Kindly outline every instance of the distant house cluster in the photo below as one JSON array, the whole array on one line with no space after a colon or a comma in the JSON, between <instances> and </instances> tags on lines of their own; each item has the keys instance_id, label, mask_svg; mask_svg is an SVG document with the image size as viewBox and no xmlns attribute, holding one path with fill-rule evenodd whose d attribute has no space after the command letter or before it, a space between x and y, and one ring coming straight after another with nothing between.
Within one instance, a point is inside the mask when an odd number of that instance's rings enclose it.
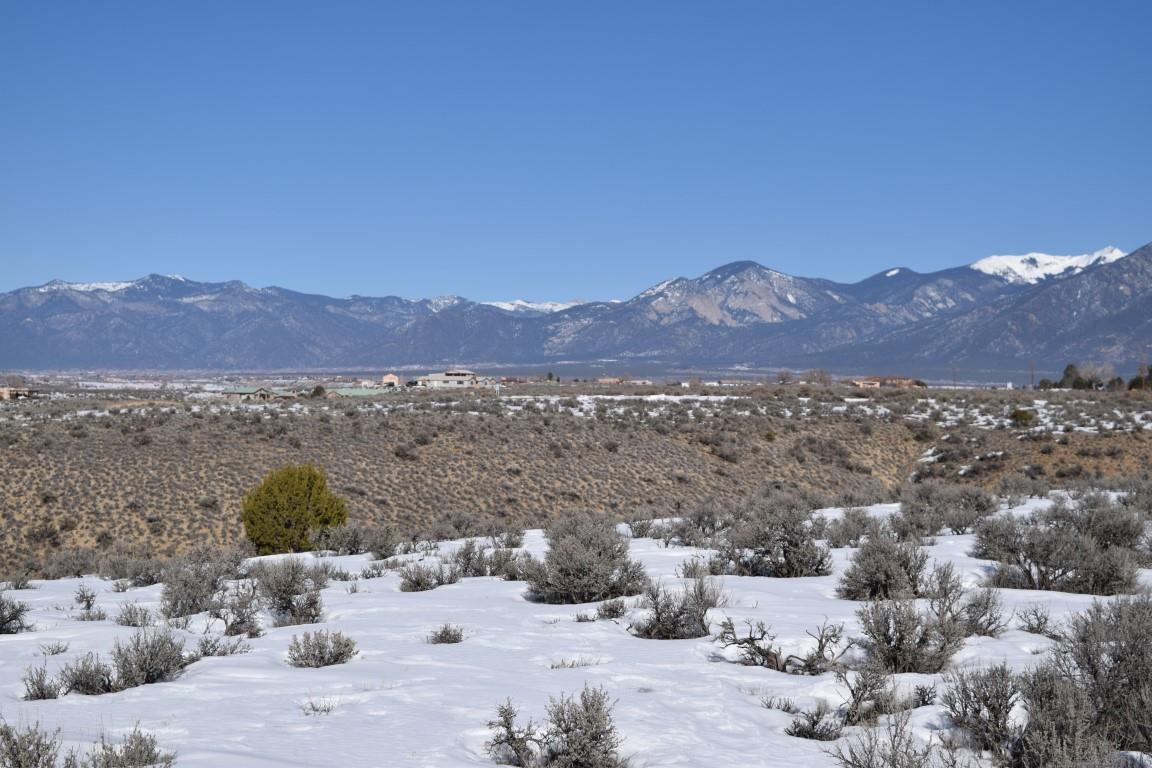
<instances>
[{"instance_id":1,"label":"distant house cluster","mask_svg":"<svg viewBox=\"0 0 1152 768\"><path fill-rule=\"evenodd\" d=\"M861 389L898 388L906 389L927 387L926 383L920 380L905 377L891 376L869 376L850 380L851 385L856 388Z\"/></svg>"},{"instance_id":2,"label":"distant house cluster","mask_svg":"<svg viewBox=\"0 0 1152 768\"><path fill-rule=\"evenodd\" d=\"M235 403L258 403L320 397L329 399L379 396L400 389L447 389L454 390L490 387L497 387L503 382L499 379L483 376L467 369L450 369L442 372L430 373L407 381L391 371L379 379L345 380L298 388L269 387L261 386L233 387L219 391L218 396Z\"/></svg>"}]
</instances>

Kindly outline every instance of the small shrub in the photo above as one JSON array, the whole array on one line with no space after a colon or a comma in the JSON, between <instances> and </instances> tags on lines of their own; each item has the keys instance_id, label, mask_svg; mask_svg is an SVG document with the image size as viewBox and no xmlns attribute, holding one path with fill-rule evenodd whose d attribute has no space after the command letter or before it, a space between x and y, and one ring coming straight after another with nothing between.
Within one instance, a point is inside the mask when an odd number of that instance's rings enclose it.
<instances>
[{"instance_id":1,"label":"small shrub","mask_svg":"<svg viewBox=\"0 0 1152 768\"><path fill-rule=\"evenodd\" d=\"M228 638L211 635L204 635L199 639L194 658L217 657L230 656L249 652L251 648L243 639L238 637Z\"/></svg>"},{"instance_id":2,"label":"small shrub","mask_svg":"<svg viewBox=\"0 0 1152 768\"><path fill-rule=\"evenodd\" d=\"M462 627L450 624L444 624L429 634L427 640L431 644L454 644L462 642L464 638L464 632Z\"/></svg>"},{"instance_id":3,"label":"small shrub","mask_svg":"<svg viewBox=\"0 0 1152 768\"><path fill-rule=\"evenodd\" d=\"M114 692L118 689L113 668L101 661L94 653L89 653L63 667L58 678L61 694L74 693L85 695L101 695Z\"/></svg>"},{"instance_id":4,"label":"small shrub","mask_svg":"<svg viewBox=\"0 0 1152 768\"><path fill-rule=\"evenodd\" d=\"M596 615L596 620L616 620L622 618L627 612L627 605L623 599L616 598L604 601L597 606Z\"/></svg>"},{"instance_id":5,"label":"small shrub","mask_svg":"<svg viewBox=\"0 0 1152 768\"><path fill-rule=\"evenodd\" d=\"M261 609L258 587L250 582L246 581L237 583L230 587L226 586L216 593L208 610L209 616L222 622L224 626L223 632L225 636L233 637L245 634L248 638L256 638L263 634L259 616ZM293 596L292 607L297 607Z\"/></svg>"},{"instance_id":6,"label":"small shrub","mask_svg":"<svg viewBox=\"0 0 1152 768\"><path fill-rule=\"evenodd\" d=\"M0 720L0 766L15 768L55 768L60 746L59 732L50 732L42 729L36 724L22 728L15 728Z\"/></svg>"},{"instance_id":7,"label":"small shrub","mask_svg":"<svg viewBox=\"0 0 1152 768\"><path fill-rule=\"evenodd\" d=\"M10 599L0 592L0 634L14 634L29 630L30 626L26 621L26 616L30 609L26 603Z\"/></svg>"},{"instance_id":8,"label":"small shrub","mask_svg":"<svg viewBox=\"0 0 1152 768\"><path fill-rule=\"evenodd\" d=\"M729 535L730 554L737 575L778 577L785 578L828 575L831 569L831 558L827 549L817 542L811 512L805 499L788 493L778 493L770 496L745 519L733 525Z\"/></svg>"},{"instance_id":9,"label":"small shrub","mask_svg":"<svg viewBox=\"0 0 1152 768\"><path fill-rule=\"evenodd\" d=\"M644 607L648 610L648 614L631 625L630 629L637 637L662 640L698 638L709 635L709 625L707 614L710 609L722 606L726 602L717 583L712 580L699 579L694 581L682 591L673 592L663 585L652 583L645 594Z\"/></svg>"},{"instance_id":10,"label":"small shrub","mask_svg":"<svg viewBox=\"0 0 1152 768\"><path fill-rule=\"evenodd\" d=\"M561 695L559 699L551 699L547 709L548 726L546 734L545 765L556 768L622 768L624 764L618 754L621 741L611 716L613 705L604 689L585 686L578 698Z\"/></svg>"},{"instance_id":11,"label":"small shrub","mask_svg":"<svg viewBox=\"0 0 1152 768\"><path fill-rule=\"evenodd\" d=\"M164 629L142 629L124 644L117 640L112 651L112 659L116 672L116 683L119 688L128 688L172 680L182 672L187 663L183 655L184 645L171 631Z\"/></svg>"},{"instance_id":12,"label":"small shrub","mask_svg":"<svg viewBox=\"0 0 1152 768\"><path fill-rule=\"evenodd\" d=\"M37 700L56 699L60 694L60 684L49 676L46 664L36 667L31 667L26 670L23 680L25 691L23 699L29 701Z\"/></svg>"},{"instance_id":13,"label":"small shrub","mask_svg":"<svg viewBox=\"0 0 1152 768\"><path fill-rule=\"evenodd\" d=\"M928 557L913 541L898 542L886 528L874 524L868 536L860 545L854 554L849 567L842 576L837 592L840 597L851 600L879 600L914 597L920 593Z\"/></svg>"},{"instance_id":14,"label":"small shrub","mask_svg":"<svg viewBox=\"0 0 1152 768\"><path fill-rule=\"evenodd\" d=\"M763 622L746 622L748 633L741 635L736 629L731 619L727 618L721 623L721 628L715 639L724 647L735 647L739 649L740 663L750 666L759 666L791 674L801 674L818 675L838 668L840 659L853 644L843 642L843 625L832 625L825 623L814 632L806 632L816 643L815 647L804 656L782 654L780 647L772 645L775 637Z\"/></svg>"},{"instance_id":15,"label":"small shrub","mask_svg":"<svg viewBox=\"0 0 1152 768\"><path fill-rule=\"evenodd\" d=\"M293 636L288 652L289 665L302 668L316 668L346 663L355 655L357 649L354 641L337 631L320 630L314 633L305 632L301 637Z\"/></svg>"},{"instance_id":16,"label":"small shrub","mask_svg":"<svg viewBox=\"0 0 1152 768\"><path fill-rule=\"evenodd\" d=\"M295 557L269 562L261 562L252 568L251 575L256 581L257 593L267 604L276 626L286 626L315 623L322 618L323 606L319 591L328 584L328 574L321 566L307 565L303 559ZM244 596L234 607L239 611L246 611L251 609L249 596Z\"/></svg>"},{"instance_id":17,"label":"small shrub","mask_svg":"<svg viewBox=\"0 0 1152 768\"><path fill-rule=\"evenodd\" d=\"M103 735L86 757L83 766L87 768L172 768L176 763L176 754L160 750L157 740L153 735L141 731L135 726L132 731L118 744L109 743Z\"/></svg>"},{"instance_id":18,"label":"small shrub","mask_svg":"<svg viewBox=\"0 0 1152 768\"><path fill-rule=\"evenodd\" d=\"M41 644L39 648L41 656L48 656L59 655L67 652L70 644L65 641L56 641L56 642Z\"/></svg>"},{"instance_id":19,"label":"small shrub","mask_svg":"<svg viewBox=\"0 0 1152 768\"><path fill-rule=\"evenodd\" d=\"M365 530L354 524L345 524L333 526L322 527L313 535L310 545L311 549L330 553L337 555L357 555L367 550L367 538Z\"/></svg>"},{"instance_id":20,"label":"small shrub","mask_svg":"<svg viewBox=\"0 0 1152 768\"><path fill-rule=\"evenodd\" d=\"M1017 612L1018 622L1017 627L1025 632L1054 638L1054 630L1047 607L1042 604L1032 604L1022 609Z\"/></svg>"},{"instance_id":21,"label":"small shrub","mask_svg":"<svg viewBox=\"0 0 1152 768\"><path fill-rule=\"evenodd\" d=\"M538 757L545 744L545 736L539 725L530 720L523 727L517 724L518 712L510 700L497 707L497 717L486 725L492 733L492 737L485 745L490 757L499 764L530 768L538 764Z\"/></svg>"},{"instance_id":22,"label":"small shrub","mask_svg":"<svg viewBox=\"0 0 1152 768\"><path fill-rule=\"evenodd\" d=\"M842 517L829 521L826 525L824 533L828 545L833 548L850 547L857 548L869 529L870 518L865 510L858 508L849 508L843 511Z\"/></svg>"},{"instance_id":23,"label":"small shrub","mask_svg":"<svg viewBox=\"0 0 1152 768\"><path fill-rule=\"evenodd\" d=\"M1003 664L986 669L967 672L959 671L946 678L948 687L942 696L942 703L949 713L954 724L968 732L974 749L992 752L999 762L1008 756L1017 735L1011 714L1020 696L1018 684L1010 669Z\"/></svg>"},{"instance_id":24,"label":"small shrub","mask_svg":"<svg viewBox=\"0 0 1152 768\"><path fill-rule=\"evenodd\" d=\"M910 728L908 713L901 713L892 717L882 733L876 729L869 729L828 753L843 768L932 768L938 764L934 758L932 745L921 744Z\"/></svg>"},{"instance_id":25,"label":"small shrub","mask_svg":"<svg viewBox=\"0 0 1152 768\"><path fill-rule=\"evenodd\" d=\"M431 590L444 585L456 583L461 579L461 571L455 564L449 565L438 563L434 566L417 563L413 563L401 569L400 573L401 579L400 590L404 592L415 592Z\"/></svg>"},{"instance_id":26,"label":"small shrub","mask_svg":"<svg viewBox=\"0 0 1152 768\"><path fill-rule=\"evenodd\" d=\"M394 556L399 542L396 530L391 525L382 525L366 530L363 535L363 545L366 551L370 552L375 560L386 560Z\"/></svg>"},{"instance_id":27,"label":"small shrub","mask_svg":"<svg viewBox=\"0 0 1152 768\"><path fill-rule=\"evenodd\" d=\"M949 528L953 534L967 533L978 521L995 513L998 507L997 498L976 486L926 482L906 487L902 493L900 514L892 519L893 528L902 540L917 540L925 536L935 535L943 528Z\"/></svg>"},{"instance_id":28,"label":"small shrub","mask_svg":"<svg viewBox=\"0 0 1152 768\"><path fill-rule=\"evenodd\" d=\"M992 583L1006 587L1110 595L1130 592L1135 589L1141 547L1145 534L1145 523L1142 514L1098 494L1083 496L1074 507L1061 500L1044 510L1020 518L992 518L982 521L977 528L977 542L973 555L999 562Z\"/></svg>"},{"instance_id":29,"label":"small shrub","mask_svg":"<svg viewBox=\"0 0 1152 768\"><path fill-rule=\"evenodd\" d=\"M222 550L209 547L200 547L181 557L172 559L165 566L162 574L164 585L161 597L161 614L167 618L180 618L208 611L212 605L213 598L227 580L236 576L241 560L240 552L232 550Z\"/></svg>"},{"instance_id":30,"label":"small shrub","mask_svg":"<svg viewBox=\"0 0 1152 768\"><path fill-rule=\"evenodd\" d=\"M539 602L573 604L592 602L636 594L645 589L647 578L642 565L628 559L628 540L620 535L610 521L585 515L575 515L554 522L547 530L549 549L542 562L529 558L523 563L524 577L528 584L528 597Z\"/></svg>"},{"instance_id":31,"label":"small shrub","mask_svg":"<svg viewBox=\"0 0 1152 768\"><path fill-rule=\"evenodd\" d=\"M814 710L800 712L792 722L785 730L786 735L795 737L821 741L833 741L839 738L844 727L843 722L836 714L831 712L826 702L820 701Z\"/></svg>"},{"instance_id":32,"label":"small shrub","mask_svg":"<svg viewBox=\"0 0 1152 768\"><path fill-rule=\"evenodd\" d=\"M963 635L947 621L929 612L920 613L912 600L889 600L869 603L857 612L864 636L860 644L879 665L894 673L915 672L929 674L940 672L962 644Z\"/></svg>"},{"instance_id":33,"label":"small shrub","mask_svg":"<svg viewBox=\"0 0 1152 768\"><path fill-rule=\"evenodd\" d=\"M151 626L154 622L154 618L151 611L147 608L141 606L137 603L126 603L121 606L115 620L118 625L140 628Z\"/></svg>"}]
</instances>

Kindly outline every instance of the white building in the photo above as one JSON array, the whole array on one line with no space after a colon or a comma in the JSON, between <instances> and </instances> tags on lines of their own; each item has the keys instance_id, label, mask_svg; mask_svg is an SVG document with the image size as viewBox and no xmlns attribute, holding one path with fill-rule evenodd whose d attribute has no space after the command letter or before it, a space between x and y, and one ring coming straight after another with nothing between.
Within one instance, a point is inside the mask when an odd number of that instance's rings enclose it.
<instances>
[{"instance_id":1,"label":"white building","mask_svg":"<svg viewBox=\"0 0 1152 768\"><path fill-rule=\"evenodd\" d=\"M473 372L465 369L451 369L440 373L432 373L418 378L418 386L434 389L448 389L471 388L482 386L486 381Z\"/></svg>"}]
</instances>

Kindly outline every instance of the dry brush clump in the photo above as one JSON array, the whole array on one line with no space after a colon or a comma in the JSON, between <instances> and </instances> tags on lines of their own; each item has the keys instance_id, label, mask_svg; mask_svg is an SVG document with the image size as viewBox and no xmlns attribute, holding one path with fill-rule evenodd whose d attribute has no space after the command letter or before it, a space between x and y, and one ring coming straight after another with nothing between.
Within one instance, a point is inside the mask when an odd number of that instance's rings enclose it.
<instances>
[{"instance_id":1,"label":"dry brush clump","mask_svg":"<svg viewBox=\"0 0 1152 768\"><path fill-rule=\"evenodd\" d=\"M510 700L497 708L497 717L487 724L493 735L486 746L491 757L497 764L534 768L626 768L630 763L618 754L623 741L619 735L612 717L613 703L604 689L585 686L578 697L562 695L557 699L550 699L544 723L539 724L531 720L522 725L518 722L518 712Z\"/></svg>"},{"instance_id":2,"label":"dry brush clump","mask_svg":"<svg viewBox=\"0 0 1152 768\"><path fill-rule=\"evenodd\" d=\"M135 727L118 742L112 742L104 735L84 754L73 748L62 754L62 742L59 730L54 732L44 729L37 723L24 726L12 726L0 720L0 765L13 768L172 768L176 763L176 754L161 750L156 737Z\"/></svg>"},{"instance_id":3,"label":"dry brush clump","mask_svg":"<svg viewBox=\"0 0 1152 768\"><path fill-rule=\"evenodd\" d=\"M1097 604L1071 618L1057 642L1053 658L1029 670L1014 673L1002 665L979 670L957 672L946 679L948 687L941 700L970 747L990 753L996 765L1011 768L1078 768L1082 766L1120 766L1127 763L1117 753L1152 753L1152 722L1146 716L1152 706L1152 650L1146 640L1152 630L1152 598L1145 595ZM1026 715L1021 721L1012 712L1021 707Z\"/></svg>"},{"instance_id":4,"label":"dry brush clump","mask_svg":"<svg viewBox=\"0 0 1152 768\"><path fill-rule=\"evenodd\" d=\"M621 535L610 521L585 514L554 521L546 530L549 548L542 560L526 557L521 567L524 579L528 584L527 598L540 602L573 604L594 602L637 594L647 587L648 581L643 565L628 558L629 540Z\"/></svg>"},{"instance_id":5,"label":"dry brush clump","mask_svg":"<svg viewBox=\"0 0 1152 768\"><path fill-rule=\"evenodd\" d=\"M1131 592L1136 588L1137 569L1147 554L1147 517L1143 511L1125 506L1101 493L1088 493L1072 503L1061 498L1045 509L1019 517L999 517L986 519L977 527L977 542L973 555L998 562L992 583L1005 587L1109 595Z\"/></svg>"}]
</instances>

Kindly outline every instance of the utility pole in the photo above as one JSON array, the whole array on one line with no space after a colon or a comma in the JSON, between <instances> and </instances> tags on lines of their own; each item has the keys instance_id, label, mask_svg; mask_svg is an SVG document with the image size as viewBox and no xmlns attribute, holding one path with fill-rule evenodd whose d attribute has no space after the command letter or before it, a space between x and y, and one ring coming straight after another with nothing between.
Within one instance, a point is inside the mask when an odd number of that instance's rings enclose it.
<instances>
[{"instance_id":1,"label":"utility pole","mask_svg":"<svg viewBox=\"0 0 1152 768\"><path fill-rule=\"evenodd\" d=\"M1035 388L1035 361L1030 359L1030 388L1034 390Z\"/></svg>"}]
</instances>

